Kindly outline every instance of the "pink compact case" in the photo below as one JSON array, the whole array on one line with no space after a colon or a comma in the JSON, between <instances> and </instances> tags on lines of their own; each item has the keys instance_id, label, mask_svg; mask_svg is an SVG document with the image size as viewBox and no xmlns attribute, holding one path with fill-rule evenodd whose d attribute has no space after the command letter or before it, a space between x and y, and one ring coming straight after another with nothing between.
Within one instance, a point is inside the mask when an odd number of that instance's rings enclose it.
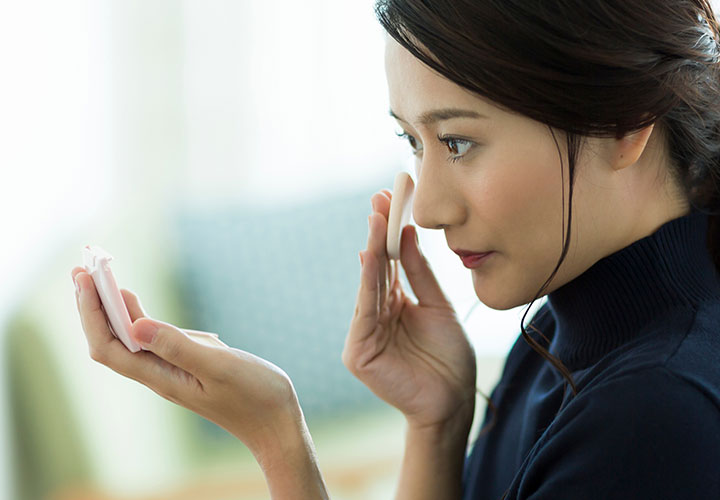
<instances>
[{"instance_id":1,"label":"pink compact case","mask_svg":"<svg viewBox=\"0 0 720 500\"><path fill-rule=\"evenodd\" d=\"M132 322L128 311L108 262L114 259L108 252L98 246L85 246L82 251L83 265L86 271L92 278L96 287L112 333L117 338L133 353L137 352L144 348L132 339L130 333ZM228 347L219 339L218 334L193 330L183 330L192 340L209 345Z\"/></svg>"},{"instance_id":2,"label":"pink compact case","mask_svg":"<svg viewBox=\"0 0 720 500\"><path fill-rule=\"evenodd\" d=\"M131 352L137 352L143 348L131 338L130 333L132 322L119 289L110 268L109 263L113 258L109 253L97 246L85 246L82 251L85 270L93 279L112 332Z\"/></svg>"}]
</instances>

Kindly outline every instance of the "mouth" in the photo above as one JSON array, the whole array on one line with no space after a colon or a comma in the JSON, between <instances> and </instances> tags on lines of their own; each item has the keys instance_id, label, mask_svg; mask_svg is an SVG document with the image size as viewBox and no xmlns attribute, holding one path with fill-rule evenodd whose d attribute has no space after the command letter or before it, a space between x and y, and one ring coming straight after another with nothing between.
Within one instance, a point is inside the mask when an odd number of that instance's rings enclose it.
<instances>
[{"instance_id":1,"label":"mouth","mask_svg":"<svg viewBox=\"0 0 720 500\"><path fill-rule=\"evenodd\" d=\"M462 258L467 256L478 255L482 255L492 252L490 251L472 251L460 249L453 249L453 253L454 252Z\"/></svg>"},{"instance_id":2,"label":"mouth","mask_svg":"<svg viewBox=\"0 0 720 500\"><path fill-rule=\"evenodd\" d=\"M496 252L493 251L479 252L463 250L454 250L455 253L459 255L465 267L472 269L479 267L482 264L491 256Z\"/></svg>"}]
</instances>

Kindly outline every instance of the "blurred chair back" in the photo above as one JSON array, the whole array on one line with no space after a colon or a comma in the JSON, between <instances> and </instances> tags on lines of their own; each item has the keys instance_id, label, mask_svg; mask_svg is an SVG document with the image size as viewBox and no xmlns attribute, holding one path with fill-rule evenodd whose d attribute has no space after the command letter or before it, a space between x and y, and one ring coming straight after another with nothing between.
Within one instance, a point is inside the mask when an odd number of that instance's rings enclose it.
<instances>
[{"instance_id":1,"label":"blurred chair back","mask_svg":"<svg viewBox=\"0 0 720 500\"><path fill-rule=\"evenodd\" d=\"M371 191L317 201L303 205L271 210L237 207L220 210L182 210L177 213L175 228L179 292L188 317L186 327L215 332L229 345L252 353L268 360L285 370L292 379L305 415L310 417L375 408L384 404L348 372L340 360L344 342L354 310L360 279L359 251L366 247Z\"/></svg>"}]
</instances>

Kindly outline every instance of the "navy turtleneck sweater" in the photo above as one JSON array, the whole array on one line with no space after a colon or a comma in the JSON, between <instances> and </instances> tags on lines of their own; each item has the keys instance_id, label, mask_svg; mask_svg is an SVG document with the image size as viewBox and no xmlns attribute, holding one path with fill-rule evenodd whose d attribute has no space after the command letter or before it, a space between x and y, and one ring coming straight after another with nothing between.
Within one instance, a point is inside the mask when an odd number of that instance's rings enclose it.
<instances>
[{"instance_id":1,"label":"navy turtleneck sweater","mask_svg":"<svg viewBox=\"0 0 720 500\"><path fill-rule=\"evenodd\" d=\"M498 500L507 492L506 499L558 500L629 499L720 499L720 283L707 248L708 215L696 211L665 223L654 233L602 259L578 277L548 295L548 299L530 323L550 340L549 351L561 359L572 373L578 392L575 396L560 374L519 336L507 357L502 376L490 397L497 408L494 425L477 438L466 461L463 476L464 499ZM544 346L541 336L526 327L527 331ZM494 419L488 408L483 427Z\"/></svg>"}]
</instances>

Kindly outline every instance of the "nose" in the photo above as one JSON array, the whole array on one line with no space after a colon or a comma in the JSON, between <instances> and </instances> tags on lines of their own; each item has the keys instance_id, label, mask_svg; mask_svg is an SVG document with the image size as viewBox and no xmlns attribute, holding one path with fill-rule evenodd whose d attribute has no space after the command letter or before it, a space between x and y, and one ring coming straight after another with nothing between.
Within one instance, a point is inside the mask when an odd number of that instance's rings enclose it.
<instances>
[{"instance_id":1,"label":"nose","mask_svg":"<svg viewBox=\"0 0 720 500\"><path fill-rule=\"evenodd\" d=\"M425 155L420 166L417 170L417 180L414 192L413 207L413 218L418 226L429 229L444 229L450 226L462 225L466 216L462 194L451 174L442 170L442 161L433 160L429 155Z\"/></svg>"}]
</instances>

